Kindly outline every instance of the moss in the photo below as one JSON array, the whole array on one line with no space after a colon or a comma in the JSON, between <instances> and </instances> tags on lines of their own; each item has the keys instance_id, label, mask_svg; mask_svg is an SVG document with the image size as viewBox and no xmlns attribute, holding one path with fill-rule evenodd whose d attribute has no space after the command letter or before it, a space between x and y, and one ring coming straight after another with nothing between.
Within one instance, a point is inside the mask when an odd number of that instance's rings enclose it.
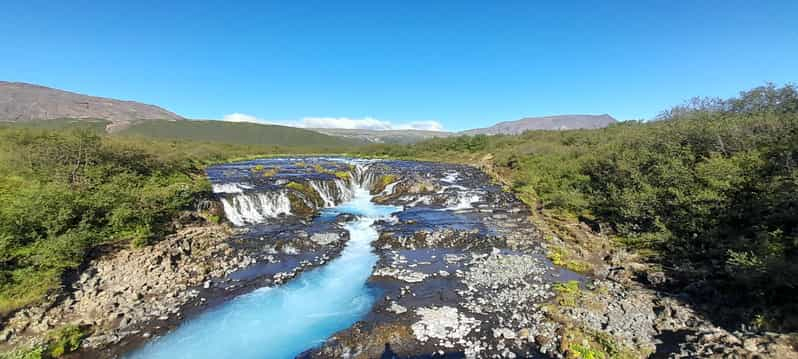
<instances>
[{"instance_id":1,"label":"moss","mask_svg":"<svg viewBox=\"0 0 798 359\"><path fill-rule=\"evenodd\" d=\"M4 353L0 353L0 359L43 359L47 357L47 353L46 355L47 348L42 345L36 345L29 348L12 350Z\"/></svg>"},{"instance_id":2,"label":"moss","mask_svg":"<svg viewBox=\"0 0 798 359\"><path fill-rule=\"evenodd\" d=\"M270 168L263 171L262 174L265 177L272 177L278 174L279 172L280 171L276 168Z\"/></svg>"},{"instance_id":3,"label":"moss","mask_svg":"<svg viewBox=\"0 0 798 359\"><path fill-rule=\"evenodd\" d=\"M344 180L349 180L351 175L350 174L349 172L343 171L337 171L333 174L338 178Z\"/></svg>"},{"instance_id":4,"label":"moss","mask_svg":"<svg viewBox=\"0 0 798 359\"><path fill-rule=\"evenodd\" d=\"M386 187L388 185L396 181L399 178L395 175L391 174L387 174L380 177L380 179L374 184L374 188L370 189L372 194L376 194L382 192Z\"/></svg>"},{"instance_id":5,"label":"moss","mask_svg":"<svg viewBox=\"0 0 798 359\"><path fill-rule=\"evenodd\" d=\"M310 216L315 213L315 209L323 206L324 202L320 195L308 184L299 182L289 182L285 187L296 192L293 193L289 193L289 198L291 205L292 213L301 216ZM312 206L307 203L306 200L310 202ZM297 191L301 196L296 193Z\"/></svg>"},{"instance_id":6,"label":"moss","mask_svg":"<svg viewBox=\"0 0 798 359\"><path fill-rule=\"evenodd\" d=\"M563 267L572 271L580 273L586 273L590 271L591 267L588 263L583 261L571 258L566 249L562 247L557 247L553 246L548 248L547 256L552 262L553 264L558 266Z\"/></svg>"},{"instance_id":7,"label":"moss","mask_svg":"<svg viewBox=\"0 0 798 359\"><path fill-rule=\"evenodd\" d=\"M579 281L574 280L563 283L559 283L555 284L552 288L557 294L556 300L559 305L563 306L572 307L576 306L580 296Z\"/></svg>"},{"instance_id":8,"label":"moss","mask_svg":"<svg viewBox=\"0 0 798 359\"><path fill-rule=\"evenodd\" d=\"M646 357L646 353L640 352L630 348L617 341L614 337L606 333L597 331L586 330L574 327L566 327L563 332L560 347L561 351L566 354L566 358L581 359L628 359Z\"/></svg>"},{"instance_id":9,"label":"moss","mask_svg":"<svg viewBox=\"0 0 798 359\"><path fill-rule=\"evenodd\" d=\"M262 172L264 170L264 166L262 165L257 165L251 168L252 173L253 172Z\"/></svg>"},{"instance_id":10,"label":"moss","mask_svg":"<svg viewBox=\"0 0 798 359\"><path fill-rule=\"evenodd\" d=\"M221 217L217 215L212 214L208 214L206 218L210 223L219 224L221 220Z\"/></svg>"},{"instance_id":11,"label":"moss","mask_svg":"<svg viewBox=\"0 0 798 359\"><path fill-rule=\"evenodd\" d=\"M589 344L583 344L573 343L569 348L569 353L572 353L576 358L589 359L604 359L605 357L604 353L598 350L591 348Z\"/></svg>"},{"instance_id":12,"label":"moss","mask_svg":"<svg viewBox=\"0 0 798 359\"><path fill-rule=\"evenodd\" d=\"M295 215L302 217L307 217L312 216L315 212L314 208L309 207L305 201L295 193L289 193L288 197L291 207L291 212Z\"/></svg>"},{"instance_id":13,"label":"moss","mask_svg":"<svg viewBox=\"0 0 798 359\"><path fill-rule=\"evenodd\" d=\"M61 328L53 332L48 336L49 340L48 349L49 353L52 357L57 358L74 351L78 349L86 333L84 333L78 326L70 325Z\"/></svg>"}]
</instances>

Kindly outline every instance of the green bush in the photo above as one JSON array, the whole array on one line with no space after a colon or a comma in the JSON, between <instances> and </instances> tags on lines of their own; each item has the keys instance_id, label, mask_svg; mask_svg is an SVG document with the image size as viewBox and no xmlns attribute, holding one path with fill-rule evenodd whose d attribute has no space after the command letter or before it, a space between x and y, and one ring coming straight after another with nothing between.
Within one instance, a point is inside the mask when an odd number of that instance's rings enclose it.
<instances>
[{"instance_id":1,"label":"green bush","mask_svg":"<svg viewBox=\"0 0 798 359\"><path fill-rule=\"evenodd\" d=\"M786 329L798 327L798 250L798 93L792 84L779 88L769 85L741 93L739 97L727 100L698 99L663 113L655 122L622 122L600 130L529 131L517 136L459 137L429 140L411 146L377 145L364 149L362 153L389 157L474 163L490 157L492 173L511 185L513 191L532 208L573 218L583 216L603 223L625 244L656 259L683 286L689 283L720 293L707 298L723 296L727 305L737 305L740 313L780 312Z\"/></svg>"},{"instance_id":2,"label":"green bush","mask_svg":"<svg viewBox=\"0 0 798 359\"><path fill-rule=\"evenodd\" d=\"M7 313L23 306L40 301L48 293L60 288L67 272L77 269L87 258L92 248L107 242L129 243L137 247L154 243L172 230L172 220L182 211L194 209L195 203L211 195L211 189L204 172L204 164L269 151L256 147L137 139L102 136L98 131L82 128L57 132L39 129L0 126L0 313Z\"/></svg>"}]
</instances>

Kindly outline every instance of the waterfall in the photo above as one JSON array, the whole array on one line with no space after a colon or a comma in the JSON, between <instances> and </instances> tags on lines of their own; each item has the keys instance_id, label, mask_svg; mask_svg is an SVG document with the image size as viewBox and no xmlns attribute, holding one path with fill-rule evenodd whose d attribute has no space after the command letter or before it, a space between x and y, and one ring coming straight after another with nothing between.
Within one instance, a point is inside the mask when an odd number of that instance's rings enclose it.
<instances>
[{"instance_id":1,"label":"waterfall","mask_svg":"<svg viewBox=\"0 0 798 359\"><path fill-rule=\"evenodd\" d=\"M221 198L224 210L228 220L237 226L262 222L268 218L275 218L281 215L289 215L291 212L291 205L288 197L285 191L271 191L269 192L257 192L239 193L229 196Z\"/></svg>"},{"instance_id":2,"label":"waterfall","mask_svg":"<svg viewBox=\"0 0 798 359\"><path fill-rule=\"evenodd\" d=\"M213 191L219 196L228 220L236 226L243 226L249 224L261 223L269 219L291 214L291 205L287 190L258 190L253 185L242 183L233 182L229 183L213 183ZM333 207L354 198L357 190L362 188L371 189L378 179L376 173L371 169L372 160L350 160L330 159L330 160L343 162L351 167L348 180L336 177L323 180L318 179L308 180L307 183L322 199L324 207ZM286 183L287 179L276 179L272 184L280 187ZM387 185L385 193L392 193L397 183Z\"/></svg>"},{"instance_id":3,"label":"waterfall","mask_svg":"<svg viewBox=\"0 0 798 359\"><path fill-rule=\"evenodd\" d=\"M393 182L385 186L384 190L379 194L383 195L390 195L394 194L394 192L396 185L397 185L402 181L395 181L397 182Z\"/></svg>"},{"instance_id":4,"label":"waterfall","mask_svg":"<svg viewBox=\"0 0 798 359\"><path fill-rule=\"evenodd\" d=\"M461 210L466 209L473 208L473 203L481 200L480 195L472 191L467 192L458 192L456 197L447 201L447 208L444 210Z\"/></svg>"},{"instance_id":5,"label":"waterfall","mask_svg":"<svg viewBox=\"0 0 798 359\"><path fill-rule=\"evenodd\" d=\"M361 164L363 163L355 163L352 177L356 185L360 187L369 189L372 188L376 180L374 171L369 171L372 163Z\"/></svg>"},{"instance_id":6,"label":"waterfall","mask_svg":"<svg viewBox=\"0 0 798 359\"><path fill-rule=\"evenodd\" d=\"M214 193L242 193L244 190L253 188L251 186L246 184L238 183L232 182L234 183L223 183L213 184L212 187Z\"/></svg>"},{"instance_id":7,"label":"waterfall","mask_svg":"<svg viewBox=\"0 0 798 359\"><path fill-rule=\"evenodd\" d=\"M350 200L354 195L354 190L350 185L340 178L336 178L331 181L312 180L308 181L309 185L319 194L323 201L325 207L332 207L340 203Z\"/></svg>"}]
</instances>

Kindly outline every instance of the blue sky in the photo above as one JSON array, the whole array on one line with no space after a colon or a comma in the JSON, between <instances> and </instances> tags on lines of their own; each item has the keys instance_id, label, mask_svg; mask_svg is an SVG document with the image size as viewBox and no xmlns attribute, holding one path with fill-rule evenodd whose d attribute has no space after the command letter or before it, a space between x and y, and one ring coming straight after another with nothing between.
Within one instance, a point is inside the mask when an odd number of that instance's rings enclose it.
<instances>
[{"instance_id":1,"label":"blue sky","mask_svg":"<svg viewBox=\"0 0 798 359\"><path fill-rule=\"evenodd\" d=\"M585 1L537 3L532 1L255 1L249 2L153 1L6 1L0 10L0 79L29 82L95 95L136 100L159 105L188 117L212 119L233 118L300 124L329 123L339 125L406 127L429 127L432 120L449 130L472 128L528 116L574 113L610 114L621 120L648 118L695 95L727 97L769 81L779 84L798 81L798 1Z\"/></svg>"}]
</instances>

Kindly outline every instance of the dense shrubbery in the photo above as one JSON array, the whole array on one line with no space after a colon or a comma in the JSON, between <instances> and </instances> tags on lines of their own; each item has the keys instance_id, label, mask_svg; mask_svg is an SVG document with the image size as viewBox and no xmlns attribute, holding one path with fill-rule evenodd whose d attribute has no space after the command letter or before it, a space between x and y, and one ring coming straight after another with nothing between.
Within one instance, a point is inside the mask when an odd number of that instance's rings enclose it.
<instances>
[{"instance_id":1,"label":"dense shrubbery","mask_svg":"<svg viewBox=\"0 0 798 359\"><path fill-rule=\"evenodd\" d=\"M171 222L180 211L193 209L197 201L209 195L210 187L203 173L203 162L267 152L262 148L183 142L159 142L140 139L106 137L88 129L54 131L12 128L0 129L0 314L39 300L48 292L61 286L65 274L81 265L95 246L106 243L145 245L160 238L171 229Z\"/></svg>"},{"instance_id":2,"label":"dense shrubbery","mask_svg":"<svg viewBox=\"0 0 798 359\"><path fill-rule=\"evenodd\" d=\"M412 146L380 146L369 150L380 155L429 159L471 161L490 154L499 175L511 181L514 190L531 205L540 205L547 211L596 219L610 226L626 245L652 255L677 281L709 296L722 297L727 303L747 305L757 311L781 320L783 327L798 327L795 319L798 278L798 94L793 86L778 88L767 86L743 93L739 98L727 100L699 99L662 114L658 121L621 123L602 130L553 132L535 131L516 136L464 137L432 140Z\"/></svg>"}]
</instances>

